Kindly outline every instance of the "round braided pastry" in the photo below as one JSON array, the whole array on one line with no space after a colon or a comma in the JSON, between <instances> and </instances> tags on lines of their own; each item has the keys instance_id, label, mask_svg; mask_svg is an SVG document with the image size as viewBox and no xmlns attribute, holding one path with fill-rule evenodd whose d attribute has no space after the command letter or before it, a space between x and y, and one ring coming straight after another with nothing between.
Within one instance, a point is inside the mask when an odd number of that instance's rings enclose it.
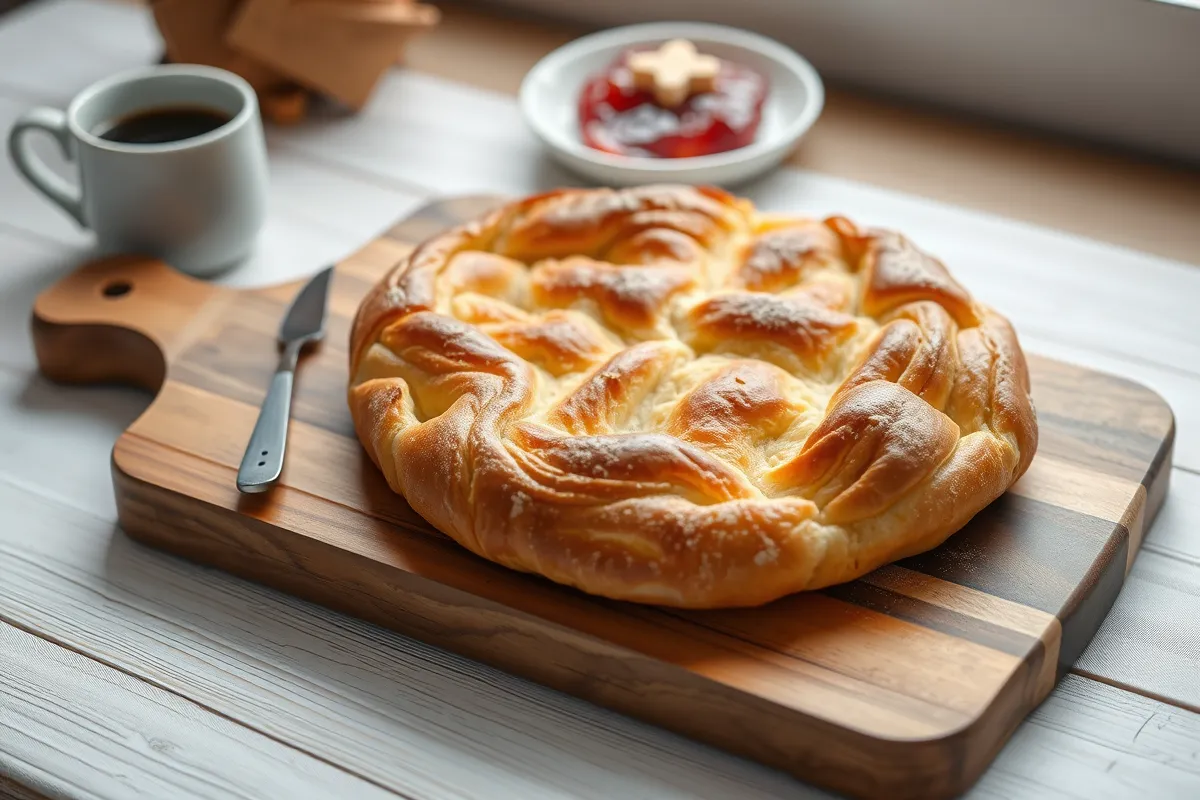
<instances>
[{"instance_id":1,"label":"round braided pastry","mask_svg":"<svg viewBox=\"0 0 1200 800\"><path fill-rule=\"evenodd\" d=\"M842 217L817 220L770 216L719 190L661 186L624 190L564 190L527 198L427 241L394 268L361 304L352 332L349 402L360 439L391 485L432 525L482 557L610 598L691 608L746 606L856 578L891 561L935 547L1018 479L1035 453L1037 433L1024 357L1008 320L973 300L938 261L895 232L860 229Z\"/></svg>"}]
</instances>

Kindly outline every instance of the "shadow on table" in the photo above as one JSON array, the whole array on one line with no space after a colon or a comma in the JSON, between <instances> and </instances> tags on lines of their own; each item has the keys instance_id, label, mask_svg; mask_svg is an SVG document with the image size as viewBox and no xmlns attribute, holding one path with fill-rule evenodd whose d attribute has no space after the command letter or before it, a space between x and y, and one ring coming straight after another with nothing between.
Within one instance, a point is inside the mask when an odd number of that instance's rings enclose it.
<instances>
[{"instance_id":1,"label":"shadow on table","mask_svg":"<svg viewBox=\"0 0 1200 800\"><path fill-rule=\"evenodd\" d=\"M144 391L123 386L108 385L88 386L58 384L35 371L28 374L25 385L17 396L15 405L26 414L52 416L81 420L100 431L109 433L114 439L134 422L151 402L154 396Z\"/></svg>"}]
</instances>

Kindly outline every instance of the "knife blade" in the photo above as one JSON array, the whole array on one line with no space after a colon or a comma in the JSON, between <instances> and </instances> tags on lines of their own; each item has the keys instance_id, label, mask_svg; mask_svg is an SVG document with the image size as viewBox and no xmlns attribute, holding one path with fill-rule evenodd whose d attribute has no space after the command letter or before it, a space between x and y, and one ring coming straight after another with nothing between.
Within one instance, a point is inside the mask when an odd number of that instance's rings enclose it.
<instances>
[{"instance_id":1,"label":"knife blade","mask_svg":"<svg viewBox=\"0 0 1200 800\"><path fill-rule=\"evenodd\" d=\"M293 300L280 326L278 337L281 355L237 474L237 488L244 493L258 493L268 490L278 479L283 468L295 370L304 347L323 339L327 312L329 286L334 267L330 266L313 276Z\"/></svg>"}]
</instances>

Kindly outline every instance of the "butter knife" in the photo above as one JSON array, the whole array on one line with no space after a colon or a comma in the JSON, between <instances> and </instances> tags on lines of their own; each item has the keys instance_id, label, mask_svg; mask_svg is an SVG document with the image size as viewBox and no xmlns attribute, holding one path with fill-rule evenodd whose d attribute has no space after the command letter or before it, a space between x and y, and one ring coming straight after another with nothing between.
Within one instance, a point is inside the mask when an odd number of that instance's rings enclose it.
<instances>
[{"instance_id":1,"label":"butter knife","mask_svg":"<svg viewBox=\"0 0 1200 800\"><path fill-rule=\"evenodd\" d=\"M258 493L266 491L278 480L283 467L292 396L294 374L300 354L307 345L317 342L324 336L328 292L333 266L316 273L296 296L282 322L278 336L281 356L237 474L237 488L244 493Z\"/></svg>"}]
</instances>

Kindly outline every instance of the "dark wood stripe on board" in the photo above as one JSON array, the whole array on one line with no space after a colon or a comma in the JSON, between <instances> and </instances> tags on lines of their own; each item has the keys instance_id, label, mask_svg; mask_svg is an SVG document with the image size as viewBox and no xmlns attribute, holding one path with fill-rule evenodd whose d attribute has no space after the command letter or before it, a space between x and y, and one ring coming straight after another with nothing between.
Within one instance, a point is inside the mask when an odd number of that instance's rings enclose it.
<instances>
[{"instance_id":1,"label":"dark wood stripe on board","mask_svg":"<svg viewBox=\"0 0 1200 800\"><path fill-rule=\"evenodd\" d=\"M1147 491L1146 506L1143 524L1143 536L1155 519L1165 500L1169 487L1176 431L1174 417L1172 413L1170 430L1159 448L1151 465L1141 482Z\"/></svg>"},{"instance_id":2,"label":"dark wood stripe on board","mask_svg":"<svg viewBox=\"0 0 1200 800\"><path fill-rule=\"evenodd\" d=\"M1123 581L1129 536L1122 524L1008 493L980 512L971 523L935 550L898 562L902 567L1051 613L1061 619L1064 633L1059 666L1071 666L1114 601Z\"/></svg>"},{"instance_id":3,"label":"dark wood stripe on board","mask_svg":"<svg viewBox=\"0 0 1200 800\"><path fill-rule=\"evenodd\" d=\"M1013 629L909 596L897 591L861 581L856 581L822 590L827 596L922 626L942 633L971 641L999 651L1023 657L1036 647L1041 647L1041 639L1027 632Z\"/></svg>"},{"instance_id":4,"label":"dark wood stripe on board","mask_svg":"<svg viewBox=\"0 0 1200 800\"><path fill-rule=\"evenodd\" d=\"M1140 385L1120 377L1035 357L1030 357L1031 379L1039 420L1039 452L1097 469L1105 466L1111 474L1141 482L1161 463L1162 450L1173 439L1174 421L1170 410L1162 398Z\"/></svg>"}]
</instances>

